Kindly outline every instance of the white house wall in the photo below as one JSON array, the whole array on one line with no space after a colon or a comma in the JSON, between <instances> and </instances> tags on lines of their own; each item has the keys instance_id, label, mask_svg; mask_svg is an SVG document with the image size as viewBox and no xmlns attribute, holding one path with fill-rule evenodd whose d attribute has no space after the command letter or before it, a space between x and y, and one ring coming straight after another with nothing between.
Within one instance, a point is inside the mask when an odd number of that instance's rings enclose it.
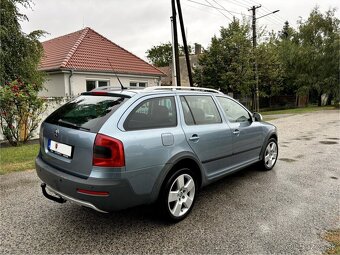
<instances>
[{"instance_id":1,"label":"white house wall","mask_svg":"<svg viewBox=\"0 0 340 255\"><path fill-rule=\"evenodd\" d=\"M78 95L83 92L86 91L86 81L89 80L94 80L109 81L109 85L112 86L116 87L120 87L120 84L116 76L110 75L100 75L92 74L74 73L71 78L71 83L72 91L73 95ZM119 78L122 83L125 87L129 87L131 81L132 82L143 82L147 83L147 86L158 86L159 84L159 80L157 77L137 76L119 76ZM70 74L65 74L68 75Z\"/></svg>"},{"instance_id":2,"label":"white house wall","mask_svg":"<svg viewBox=\"0 0 340 255\"><path fill-rule=\"evenodd\" d=\"M69 81L71 81L71 95L75 96L87 90L86 89L86 80L95 80L108 81L110 86L119 87L121 86L116 76L112 74L102 74L80 73L73 73L71 77L69 72L65 72L63 73L52 73L48 74L44 85L45 90L41 91L38 95L45 97L69 97L70 93ZM156 86L160 85L160 79L157 77L146 76L128 75L119 75L119 79L125 87L129 87L131 82L145 82L149 86Z\"/></svg>"},{"instance_id":3,"label":"white house wall","mask_svg":"<svg viewBox=\"0 0 340 255\"><path fill-rule=\"evenodd\" d=\"M44 87L45 89L40 92L39 95L39 96L48 97L65 97L65 85L67 85L66 76L64 73L60 73L56 74L48 74L44 83Z\"/></svg>"}]
</instances>

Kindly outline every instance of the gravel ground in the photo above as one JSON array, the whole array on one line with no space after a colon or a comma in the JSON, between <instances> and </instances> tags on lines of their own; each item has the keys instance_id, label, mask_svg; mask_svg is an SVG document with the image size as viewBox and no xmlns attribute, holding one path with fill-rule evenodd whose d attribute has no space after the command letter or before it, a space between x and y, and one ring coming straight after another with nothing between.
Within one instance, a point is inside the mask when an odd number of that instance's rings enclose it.
<instances>
[{"instance_id":1,"label":"gravel ground","mask_svg":"<svg viewBox=\"0 0 340 255\"><path fill-rule=\"evenodd\" d=\"M340 120L339 111L324 111L286 117L272 121L279 129L280 159L272 172L258 172L255 167L250 167L201 190L193 211L187 219L175 225L167 225L156 217L151 207L140 207L110 214L103 214L68 203L61 205L45 199L40 191L39 181L34 171L30 171L0 176L0 254L59 253L96 254L100 253L131 254L158 254L163 253L206 254L322 254L330 245L320 237L327 229L339 228L339 215L340 141Z\"/></svg>"}]
</instances>

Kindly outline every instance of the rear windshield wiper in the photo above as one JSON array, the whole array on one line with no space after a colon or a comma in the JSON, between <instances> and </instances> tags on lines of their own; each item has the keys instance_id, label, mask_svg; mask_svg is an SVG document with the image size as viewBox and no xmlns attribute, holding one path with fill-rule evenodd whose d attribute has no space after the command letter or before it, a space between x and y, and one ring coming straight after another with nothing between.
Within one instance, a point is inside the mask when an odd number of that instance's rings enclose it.
<instances>
[{"instance_id":1,"label":"rear windshield wiper","mask_svg":"<svg viewBox=\"0 0 340 255\"><path fill-rule=\"evenodd\" d=\"M88 128L82 127L70 122L60 119L59 118L58 123L66 125L77 129L82 130L90 131L90 129Z\"/></svg>"}]
</instances>

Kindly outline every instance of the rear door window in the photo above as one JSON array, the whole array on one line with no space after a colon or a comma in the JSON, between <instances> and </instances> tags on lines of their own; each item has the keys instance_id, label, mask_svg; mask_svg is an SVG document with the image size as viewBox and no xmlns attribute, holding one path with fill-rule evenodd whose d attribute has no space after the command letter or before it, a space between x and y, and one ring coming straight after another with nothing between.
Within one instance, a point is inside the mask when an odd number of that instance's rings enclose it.
<instances>
[{"instance_id":1,"label":"rear door window","mask_svg":"<svg viewBox=\"0 0 340 255\"><path fill-rule=\"evenodd\" d=\"M129 98L117 96L103 96L87 95L83 95L75 99L64 105L51 114L45 121L47 123L63 126L71 128L84 130L92 132L98 132L107 119Z\"/></svg>"},{"instance_id":2,"label":"rear door window","mask_svg":"<svg viewBox=\"0 0 340 255\"><path fill-rule=\"evenodd\" d=\"M185 121L187 125L195 125L210 124L221 123L222 121L221 117L217 108L211 96L181 96L181 102L183 110L184 116Z\"/></svg>"},{"instance_id":3,"label":"rear door window","mask_svg":"<svg viewBox=\"0 0 340 255\"><path fill-rule=\"evenodd\" d=\"M173 127L177 126L177 118L176 107L174 97L159 97L146 100L141 103L136 107L132 111L128 116L124 124L124 129L128 131L133 130L151 129L160 128Z\"/></svg>"}]
</instances>

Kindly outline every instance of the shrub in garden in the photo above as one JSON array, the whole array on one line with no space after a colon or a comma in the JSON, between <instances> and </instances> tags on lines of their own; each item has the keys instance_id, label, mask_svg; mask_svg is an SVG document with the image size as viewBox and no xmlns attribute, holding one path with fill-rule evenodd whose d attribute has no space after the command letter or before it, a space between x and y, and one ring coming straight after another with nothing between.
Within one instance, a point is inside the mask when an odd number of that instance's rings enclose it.
<instances>
[{"instance_id":1,"label":"shrub in garden","mask_svg":"<svg viewBox=\"0 0 340 255\"><path fill-rule=\"evenodd\" d=\"M3 134L11 145L16 146L26 142L31 138L34 130L38 127L42 113L46 110L46 101L42 98L38 97L39 86L32 84L25 84L19 79L18 79L0 86L0 123Z\"/></svg>"}]
</instances>

